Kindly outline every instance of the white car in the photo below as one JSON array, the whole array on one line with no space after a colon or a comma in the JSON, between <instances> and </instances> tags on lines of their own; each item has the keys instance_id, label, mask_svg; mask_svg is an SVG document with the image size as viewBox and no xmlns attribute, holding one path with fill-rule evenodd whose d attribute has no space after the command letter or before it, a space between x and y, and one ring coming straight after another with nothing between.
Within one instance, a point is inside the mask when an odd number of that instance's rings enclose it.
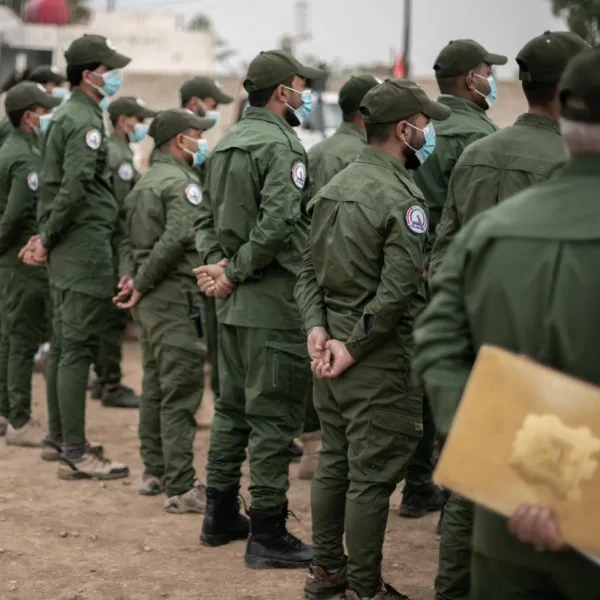
<instances>
[{"instance_id":1,"label":"white car","mask_svg":"<svg viewBox=\"0 0 600 600\"><path fill-rule=\"evenodd\" d=\"M296 130L301 141L307 151L314 145L326 137L332 135L342 122L342 112L338 103L339 97L337 93L331 92L323 92L320 99L318 93L313 93L313 107L310 116ZM249 106L247 98L242 101L238 115L238 121Z\"/></svg>"}]
</instances>

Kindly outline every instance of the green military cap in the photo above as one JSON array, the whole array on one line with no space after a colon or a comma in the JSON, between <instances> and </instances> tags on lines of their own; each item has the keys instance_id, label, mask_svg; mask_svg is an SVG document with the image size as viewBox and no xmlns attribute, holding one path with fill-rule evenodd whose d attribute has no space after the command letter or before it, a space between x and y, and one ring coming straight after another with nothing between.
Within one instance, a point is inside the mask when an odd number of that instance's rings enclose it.
<instances>
[{"instance_id":1,"label":"green military cap","mask_svg":"<svg viewBox=\"0 0 600 600\"><path fill-rule=\"evenodd\" d=\"M202 76L197 76L183 83L180 89L181 103L184 105L188 103L191 98L196 97L201 99L212 98L219 104L228 104L232 102L233 98L224 92L221 86L217 81L210 77Z\"/></svg>"},{"instance_id":2,"label":"green military cap","mask_svg":"<svg viewBox=\"0 0 600 600\"><path fill-rule=\"evenodd\" d=\"M422 87L412 81L403 79L389 79L371 90L365 95L360 108L366 123L390 123L399 122L420 113L431 119L438 121L446 120L451 114L450 108L430 99L425 92Z\"/></svg>"},{"instance_id":3,"label":"green military cap","mask_svg":"<svg viewBox=\"0 0 600 600\"><path fill-rule=\"evenodd\" d=\"M320 69L306 66L301 63L292 55L282 50L262 51L258 56L253 59L248 68L246 78L243 84L246 91L251 92L263 90L281 84L295 76L299 76L306 79L317 79L324 76L324 72Z\"/></svg>"},{"instance_id":4,"label":"green military cap","mask_svg":"<svg viewBox=\"0 0 600 600\"><path fill-rule=\"evenodd\" d=\"M151 124L148 133L154 140L157 147L172 139L179 134L189 129L195 129L203 131L208 129L214 125L214 120L198 116L188 109L177 108L160 111Z\"/></svg>"},{"instance_id":5,"label":"green military cap","mask_svg":"<svg viewBox=\"0 0 600 600\"><path fill-rule=\"evenodd\" d=\"M111 40L103 36L92 34L86 34L74 40L65 53L65 58L68 65L83 65L98 62L104 65L109 69L119 69L125 67L132 59L117 52L114 45Z\"/></svg>"},{"instance_id":6,"label":"green military cap","mask_svg":"<svg viewBox=\"0 0 600 600\"><path fill-rule=\"evenodd\" d=\"M561 114L565 119L573 121L596 124L600 123L600 47L596 47L578 54L568 65L559 84L559 94L561 105Z\"/></svg>"},{"instance_id":7,"label":"green military cap","mask_svg":"<svg viewBox=\"0 0 600 600\"><path fill-rule=\"evenodd\" d=\"M25 109L34 106L41 106L47 109L53 109L60 104L61 99L48 94L47 90L43 85L29 81L25 81L19 83L9 90L5 98L5 108L6 112L12 112Z\"/></svg>"},{"instance_id":8,"label":"green military cap","mask_svg":"<svg viewBox=\"0 0 600 600\"><path fill-rule=\"evenodd\" d=\"M38 66L31 71L27 77L28 81L44 84L51 82L59 85L65 82L66 78L64 76L56 67L50 66Z\"/></svg>"},{"instance_id":9,"label":"green military cap","mask_svg":"<svg viewBox=\"0 0 600 600\"><path fill-rule=\"evenodd\" d=\"M149 109L146 105L140 98L132 97L119 97L110 103L107 111L110 117L114 117L123 115L129 117L134 116L143 119L155 117L158 113L156 111Z\"/></svg>"},{"instance_id":10,"label":"green military cap","mask_svg":"<svg viewBox=\"0 0 600 600\"><path fill-rule=\"evenodd\" d=\"M505 56L491 53L478 43L470 39L462 39L458 40L450 41L448 45L442 49L433 66L437 79L442 79L455 76L466 73L481 63L485 63L489 65L505 65L509 59Z\"/></svg>"},{"instance_id":11,"label":"green military cap","mask_svg":"<svg viewBox=\"0 0 600 600\"><path fill-rule=\"evenodd\" d=\"M516 60L520 69L519 78L523 81L544 84L557 84L570 60L583 50L589 49L590 45L575 33L561 31L555 32L546 31L541 35L529 41L517 55Z\"/></svg>"},{"instance_id":12,"label":"green military cap","mask_svg":"<svg viewBox=\"0 0 600 600\"><path fill-rule=\"evenodd\" d=\"M363 76L352 76L342 87L339 93L339 98L338 103L343 113L351 113L359 109L362 101L367 92L381 83L381 81L369 75Z\"/></svg>"}]
</instances>

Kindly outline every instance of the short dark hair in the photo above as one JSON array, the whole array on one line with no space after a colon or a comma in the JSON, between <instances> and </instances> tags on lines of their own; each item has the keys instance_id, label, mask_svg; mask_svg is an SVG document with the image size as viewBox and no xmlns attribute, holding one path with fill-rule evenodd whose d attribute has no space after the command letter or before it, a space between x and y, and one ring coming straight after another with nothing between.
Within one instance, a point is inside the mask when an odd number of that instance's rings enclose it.
<instances>
[{"instance_id":1,"label":"short dark hair","mask_svg":"<svg viewBox=\"0 0 600 600\"><path fill-rule=\"evenodd\" d=\"M114 115L110 115L110 121L113 128L115 127L120 116L123 116L120 114L112 114Z\"/></svg>"},{"instance_id":2,"label":"short dark hair","mask_svg":"<svg viewBox=\"0 0 600 600\"><path fill-rule=\"evenodd\" d=\"M523 91L530 106L543 107L548 106L555 97L557 89L557 84L541 83L523 81L522 84Z\"/></svg>"},{"instance_id":3,"label":"short dark hair","mask_svg":"<svg viewBox=\"0 0 600 600\"><path fill-rule=\"evenodd\" d=\"M441 78L437 79L439 89L441 94L449 94L454 95L458 88L458 83L460 78L466 75L458 75L456 76Z\"/></svg>"},{"instance_id":4,"label":"short dark hair","mask_svg":"<svg viewBox=\"0 0 600 600\"><path fill-rule=\"evenodd\" d=\"M398 122L392 122L390 123L366 123L367 143L383 143L389 140L392 133Z\"/></svg>"},{"instance_id":5,"label":"short dark hair","mask_svg":"<svg viewBox=\"0 0 600 600\"><path fill-rule=\"evenodd\" d=\"M361 114L359 110L356 110L352 111L343 113L342 117L344 122L346 123L351 122L356 118L357 114Z\"/></svg>"},{"instance_id":6,"label":"short dark hair","mask_svg":"<svg viewBox=\"0 0 600 600\"><path fill-rule=\"evenodd\" d=\"M72 87L79 86L82 81L82 76L84 71L93 71L99 68L103 64L100 62L94 62L81 65L68 65L66 73L67 76L67 80Z\"/></svg>"},{"instance_id":7,"label":"short dark hair","mask_svg":"<svg viewBox=\"0 0 600 600\"><path fill-rule=\"evenodd\" d=\"M38 106L33 105L28 107L12 111L7 112L7 116L10 122L14 128L20 127L22 119L26 111L33 111Z\"/></svg>"},{"instance_id":8,"label":"short dark hair","mask_svg":"<svg viewBox=\"0 0 600 600\"><path fill-rule=\"evenodd\" d=\"M273 94L280 84L291 88L293 78L290 79L274 86L265 89L252 92L248 92L248 101L250 106L260 108L264 107L270 100Z\"/></svg>"}]
</instances>

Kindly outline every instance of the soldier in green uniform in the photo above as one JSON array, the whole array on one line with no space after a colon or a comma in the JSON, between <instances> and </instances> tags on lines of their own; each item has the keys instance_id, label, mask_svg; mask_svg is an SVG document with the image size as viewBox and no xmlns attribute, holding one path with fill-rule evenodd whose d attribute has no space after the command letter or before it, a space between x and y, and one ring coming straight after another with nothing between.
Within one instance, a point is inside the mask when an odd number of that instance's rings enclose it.
<instances>
[{"instance_id":1,"label":"soldier in green uniform","mask_svg":"<svg viewBox=\"0 0 600 600\"><path fill-rule=\"evenodd\" d=\"M469 144L498 130L497 126L487 117L486 112L497 100L497 87L492 71L493 65L506 65L507 57L491 53L473 40L463 39L450 42L439 54L434 64L435 75L441 94L437 100L452 109L452 116L437 127L437 145L432 157L415 176L415 180L423 192L430 212L430 228L427 260L429 264L429 253L436 236L436 230L446 199L450 177L457 160ZM445 497L433 483L432 476L434 464L433 459L435 440L435 430L429 404L425 395L423 409L424 435L409 465L402 501L399 512L400 516L411 518L419 518L431 511L439 510L444 505Z\"/></svg>"},{"instance_id":2,"label":"soldier in green uniform","mask_svg":"<svg viewBox=\"0 0 600 600\"><path fill-rule=\"evenodd\" d=\"M109 104L108 112L113 130L107 142L108 151L107 176L111 188L121 210L124 210L125 197L133 188L139 177L134 166L134 155L129 143L141 143L145 138L149 129L144 119L153 118L157 113L146 106L141 99L133 97L120 97ZM121 383L121 350L125 328L127 323L127 313L111 305L101 337L98 354L94 363L96 378L91 387L91 395L93 399L101 399L103 405L108 407L135 408L139 406L140 400L133 390ZM115 272L118 273L118 248L115 247ZM115 243L118 239L119 231L115 230Z\"/></svg>"},{"instance_id":3,"label":"soldier in green uniform","mask_svg":"<svg viewBox=\"0 0 600 600\"><path fill-rule=\"evenodd\" d=\"M600 183L600 49L582 51L568 66L558 87L561 110L560 130L571 158L546 182L528 189L469 221L448 249L442 267L432 281L433 299L415 328L415 369L428 390L438 430L443 437L447 434L478 350L484 344L492 344L529 357L545 365L595 385L600 385L597 363L600 322L593 316L600 293L600 281L597 276L600 254L598 187ZM471 600L527 599L532 600L586 600L596 597L600 582L599 566L574 550L563 549L557 527L549 511L541 507L520 507L511 520L476 506L474 523ZM562 38L552 37L550 46Z\"/></svg>"},{"instance_id":4,"label":"soldier in green uniform","mask_svg":"<svg viewBox=\"0 0 600 600\"><path fill-rule=\"evenodd\" d=\"M250 473L250 532L244 561L252 568L301 568L309 565L313 550L287 531L290 442L301 434L311 379L301 319L293 294L309 224L305 208L311 194L305 150L293 129L311 112L312 94L304 88L306 80L321 77L323 72L303 65L287 52L278 50L263 52L251 62L244 84L251 105L244 117L221 138L209 158L204 199L200 207L196 241L201 263L207 265L196 270L202 290L223 300L218 305L220 390L215 406L207 470L207 507L200 541L215 546L247 535L247 525L238 513L237 497L240 481L240 469L249 447Z\"/></svg>"},{"instance_id":5,"label":"soldier in green uniform","mask_svg":"<svg viewBox=\"0 0 600 600\"><path fill-rule=\"evenodd\" d=\"M38 213L40 236L31 241L29 252L39 263L47 260L53 304L53 333L47 373L47 395L49 418L49 450L42 455L47 459L56 459L56 449L62 446L64 459L59 463L58 476L65 479L118 478L128 476L127 466L107 460L100 448L87 444L85 434L85 405L89 368L97 354L100 335L115 287L113 237L119 217L118 203L106 179L107 149L102 110L122 85L122 70L131 60L116 51L111 41L99 35L85 35L73 41L65 53L68 79L73 91L71 97L54 116L45 141L40 186Z\"/></svg>"},{"instance_id":6,"label":"soldier in green uniform","mask_svg":"<svg viewBox=\"0 0 600 600\"><path fill-rule=\"evenodd\" d=\"M312 509L314 560L305 583L305 596L312 599L328 598L348 587L346 599L407 599L381 580L381 561L391 493L406 474L406 468L422 434L422 393L412 382L410 367L413 321L426 304L426 288L424 276L428 218L423 196L409 172L426 162L435 147L435 131L430 120L442 121L450 117L450 108L430 100L420 87L409 80L391 79L369 91L362 101L368 144L357 160L335 177L310 201L311 231L296 289L296 296L308 334L308 350L313 361L315 406L321 422L323 445L312 486ZM343 540L344 532L348 556L347 583ZM332 357L332 366L323 355L323 345Z\"/></svg>"},{"instance_id":7,"label":"soldier in green uniform","mask_svg":"<svg viewBox=\"0 0 600 600\"><path fill-rule=\"evenodd\" d=\"M41 446L45 437L43 428L31 417L31 383L34 355L46 331L45 308L49 294L46 270L43 266L26 266L19 259L20 251L37 231L36 216L37 195L41 162L41 137L48 123L49 112L61 102L48 94L44 87L32 82L21 82L6 94L5 108L12 130L0 151L0 435L6 434L6 444L36 447Z\"/></svg>"},{"instance_id":8,"label":"soldier in green uniform","mask_svg":"<svg viewBox=\"0 0 600 600\"><path fill-rule=\"evenodd\" d=\"M133 258L133 265L128 263L129 252L123 252L121 273L124 277L119 284L121 291L116 300L118 307L125 309L135 308L136 321L140 324L143 355L144 376L139 430L144 471L140 493L152 496L166 490L165 511L178 514L203 512L205 504L204 486L196 485L193 461L193 443L197 429L194 417L202 401L204 354L198 334L188 316L189 309L200 305L202 301L193 272L198 260L194 239L193 225L203 199L199 180L192 167L202 164L206 158L208 146L201 133L215 124L212 120L199 117L187 109L172 109L161 112L151 124L149 134L154 139L156 148L152 155L150 169L140 180L125 202L127 224L126 231Z\"/></svg>"},{"instance_id":9,"label":"soldier in green uniform","mask_svg":"<svg viewBox=\"0 0 600 600\"><path fill-rule=\"evenodd\" d=\"M371 76L352 76L342 87L339 94L339 105L342 111L343 122L333 135L314 146L308 153L309 172L315 194L338 173L356 159L366 144L366 135L364 121L359 108L365 94L381 82ZM314 474L321 442L320 425L312 400L312 393L308 403L303 433L300 439L303 445L303 454L299 467L299 478L311 480Z\"/></svg>"},{"instance_id":10,"label":"soldier in green uniform","mask_svg":"<svg viewBox=\"0 0 600 600\"><path fill-rule=\"evenodd\" d=\"M190 110L199 116L212 119L216 125L220 119L219 104L229 105L234 99L223 91L219 82L208 76L197 76L185 82L180 89L180 96L181 106ZM218 359L218 327L215 298L204 296L205 333L207 346L207 356L208 362L211 366L211 386L214 393L219 394ZM202 186L206 177L205 169L206 164L196 167Z\"/></svg>"},{"instance_id":11,"label":"soldier in green uniform","mask_svg":"<svg viewBox=\"0 0 600 600\"><path fill-rule=\"evenodd\" d=\"M443 212L430 262L429 277L432 282L438 273L444 255L459 229L476 215L534 184L545 181L567 157L558 124L560 107L557 88L561 76L568 62L578 53L590 46L577 35L569 32L547 32L529 41L516 58L524 93L530 106L528 112L518 118L515 125L495 133L470 145L457 162L451 178L447 202ZM472 543L473 503L453 493L446 505L440 543L439 568L435 585L439 600L465 600L469 598L470 580L470 560Z\"/></svg>"},{"instance_id":12,"label":"soldier in green uniform","mask_svg":"<svg viewBox=\"0 0 600 600\"><path fill-rule=\"evenodd\" d=\"M46 88L48 92L60 98L66 90L66 88L62 87L65 80L65 76L61 74L59 70L54 67L45 66L35 67L32 71L24 73L21 81L30 81L41 84ZM0 122L0 148L6 139L12 133L12 126L7 115ZM3 91L7 91L11 88L6 86Z\"/></svg>"}]
</instances>

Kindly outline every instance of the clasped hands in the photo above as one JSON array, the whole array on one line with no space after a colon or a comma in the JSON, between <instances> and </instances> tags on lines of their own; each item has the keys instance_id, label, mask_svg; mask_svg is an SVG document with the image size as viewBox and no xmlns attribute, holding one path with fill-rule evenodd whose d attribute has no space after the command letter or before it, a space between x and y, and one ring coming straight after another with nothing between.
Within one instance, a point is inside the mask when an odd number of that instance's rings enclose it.
<instances>
[{"instance_id":1,"label":"clasped hands","mask_svg":"<svg viewBox=\"0 0 600 600\"><path fill-rule=\"evenodd\" d=\"M18 257L23 263L29 266L42 266L47 264L48 256L48 251L42 244L40 234L31 237L26 245L19 252Z\"/></svg>"},{"instance_id":2,"label":"clasped hands","mask_svg":"<svg viewBox=\"0 0 600 600\"><path fill-rule=\"evenodd\" d=\"M336 378L356 362L347 349L345 344L337 340L330 339L328 332L324 327L317 326L312 328L309 333L307 339L307 347L309 356L311 360L311 369L315 377L319 379Z\"/></svg>"},{"instance_id":3,"label":"clasped hands","mask_svg":"<svg viewBox=\"0 0 600 600\"><path fill-rule=\"evenodd\" d=\"M142 295L135 287L133 278L127 275L123 275L118 284L118 290L119 290L112 300L117 307L123 310L127 310L136 306L140 300Z\"/></svg>"},{"instance_id":4,"label":"clasped hands","mask_svg":"<svg viewBox=\"0 0 600 600\"><path fill-rule=\"evenodd\" d=\"M223 300L230 296L236 288L236 286L225 273L225 268L228 264L228 259L222 259L219 263L210 265L205 265L198 267L193 270L197 280L197 284L200 290L207 296Z\"/></svg>"}]
</instances>

